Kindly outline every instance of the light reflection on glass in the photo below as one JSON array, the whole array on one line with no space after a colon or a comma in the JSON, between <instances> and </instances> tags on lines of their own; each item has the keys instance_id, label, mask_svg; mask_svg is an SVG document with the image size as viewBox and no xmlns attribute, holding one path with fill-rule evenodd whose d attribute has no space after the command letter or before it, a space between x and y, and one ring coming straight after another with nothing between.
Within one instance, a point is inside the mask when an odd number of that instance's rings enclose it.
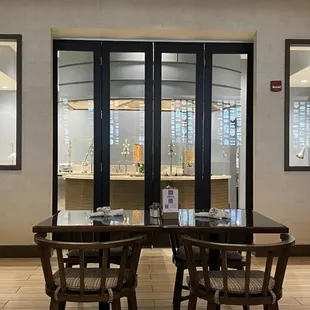
<instances>
[{"instance_id":1,"label":"light reflection on glass","mask_svg":"<svg viewBox=\"0 0 310 310\"><path fill-rule=\"evenodd\" d=\"M124 217L125 219L126 217L126 221L124 221L124 225L144 225L144 211L142 210L134 210L131 212L125 212Z\"/></svg>"},{"instance_id":2,"label":"light reflection on glass","mask_svg":"<svg viewBox=\"0 0 310 310\"><path fill-rule=\"evenodd\" d=\"M183 209L185 210L179 210L179 226L184 226L182 227L191 226L203 226L203 223L205 223L204 227L205 226L216 227L227 226L225 227L232 226L238 226L243 225L244 227L245 222L244 218L245 214L243 210L227 210L231 213L231 218L229 219L213 219L205 217L206 218L195 218L195 210L187 210Z\"/></svg>"},{"instance_id":3,"label":"light reflection on glass","mask_svg":"<svg viewBox=\"0 0 310 310\"><path fill-rule=\"evenodd\" d=\"M58 213L57 218L57 225L60 226L73 226L88 225L92 225L92 222L89 217L90 213L91 212L86 212L82 210L81 211L77 210L73 211L75 212L66 211L62 211Z\"/></svg>"},{"instance_id":4,"label":"light reflection on glass","mask_svg":"<svg viewBox=\"0 0 310 310\"><path fill-rule=\"evenodd\" d=\"M192 210L182 209L180 210L179 211L179 226L195 226L195 221L194 214L195 210L191 209Z\"/></svg>"},{"instance_id":5,"label":"light reflection on glass","mask_svg":"<svg viewBox=\"0 0 310 310\"><path fill-rule=\"evenodd\" d=\"M142 218L141 214L141 210L134 210L133 213L133 224L138 225L136 224L141 224L141 220Z\"/></svg>"}]
</instances>

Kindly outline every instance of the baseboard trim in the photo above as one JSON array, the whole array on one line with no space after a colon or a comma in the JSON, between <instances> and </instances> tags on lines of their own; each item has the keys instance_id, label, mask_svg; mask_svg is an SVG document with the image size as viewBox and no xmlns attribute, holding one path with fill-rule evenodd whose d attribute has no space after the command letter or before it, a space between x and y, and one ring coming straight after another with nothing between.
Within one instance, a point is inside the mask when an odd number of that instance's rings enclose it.
<instances>
[{"instance_id":1,"label":"baseboard trim","mask_svg":"<svg viewBox=\"0 0 310 310\"><path fill-rule=\"evenodd\" d=\"M35 245L4 245L0 246L0 258L32 258L39 257L39 251L37 246Z\"/></svg>"},{"instance_id":2,"label":"baseboard trim","mask_svg":"<svg viewBox=\"0 0 310 310\"><path fill-rule=\"evenodd\" d=\"M292 249L290 256L293 257L298 257L298 256L302 257L306 257L310 256L310 245L306 245L307 244L303 245L295 245ZM261 251L257 252L255 254L256 257L265 257L267 256L267 252Z\"/></svg>"}]
</instances>

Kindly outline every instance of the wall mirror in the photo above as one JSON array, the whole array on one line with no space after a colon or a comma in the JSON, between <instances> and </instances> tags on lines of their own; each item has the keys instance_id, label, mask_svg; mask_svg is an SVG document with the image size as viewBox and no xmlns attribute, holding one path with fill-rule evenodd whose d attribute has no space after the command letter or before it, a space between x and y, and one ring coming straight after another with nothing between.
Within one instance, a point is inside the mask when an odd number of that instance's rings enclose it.
<instances>
[{"instance_id":1,"label":"wall mirror","mask_svg":"<svg viewBox=\"0 0 310 310\"><path fill-rule=\"evenodd\" d=\"M21 170L21 78L22 74L21 61L22 56L21 51L21 44L22 40L21 35L0 35L0 170Z\"/></svg>"}]
</instances>

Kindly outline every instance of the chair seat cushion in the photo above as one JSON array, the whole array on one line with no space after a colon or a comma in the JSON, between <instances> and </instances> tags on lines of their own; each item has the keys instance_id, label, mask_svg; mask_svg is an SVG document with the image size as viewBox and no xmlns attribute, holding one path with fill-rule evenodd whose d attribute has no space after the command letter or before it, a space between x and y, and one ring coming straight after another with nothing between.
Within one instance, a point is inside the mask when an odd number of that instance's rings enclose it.
<instances>
[{"instance_id":1,"label":"chair seat cushion","mask_svg":"<svg viewBox=\"0 0 310 310\"><path fill-rule=\"evenodd\" d=\"M101 268L84 268L84 275L85 291L100 291L101 285ZM66 283L68 290L75 291L80 291L80 268L65 268L65 275ZM112 289L116 287L118 281L119 269L107 268L106 285L106 289L110 288ZM60 286L60 275L58 270L54 275L54 281L57 286ZM130 270L126 269L124 275L124 279L123 283L127 283L129 275L129 271Z\"/></svg>"},{"instance_id":2,"label":"chair seat cushion","mask_svg":"<svg viewBox=\"0 0 310 310\"><path fill-rule=\"evenodd\" d=\"M239 252L235 251L227 251L227 260L230 261L240 261L244 258L243 257ZM182 260L186 260L186 258L184 246L182 246L178 248L176 252L176 256L177 258ZM193 252L195 260L200 260L200 248L195 246L193 246ZM206 251L207 255L209 254L209 250L207 248Z\"/></svg>"},{"instance_id":3,"label":"chair seat cushion","mask_svg":"<svg viewBox=\"0 0 310 310\"><path fill-rule=\"evenodd\" d=\"M121 257L121 256L123 252L123 248L122 247L119 247L115 248L111 248L110 251L110 256L115 257ZM99 257L99 249L92 249L90 250L84 251L84 257ZM79 251L78 249L74 249L67 252L69 253L65 254L70 258L80 257L79 256ZM132 255L132 250L130 247L128 253L130 255Z\"/></svg>"},{"instance_id":4,"label":"chair seat cushion","mask_svg":"<svg viewBox=\"0 0 310 310\"><path fill-rule=\"evenodd\" d=\"M243 260L243 258L242 254L241 254L237 251L229 251L225 252L227 253L227 260L230 261L239 261Z\"/></svg>"},{"instance_id":5,"label":"chair seat cushion","mask_svg":"<svg viewBox=\"0 0 310 310\"><path fill-rule=\"evenodd\" d=\"M176 256L177 258L182 260L186 260L186 257L185 250L184 246L182 246L178 248L176 252ZM200 253L200 248L195 246L193 246L193 253L195 260L201 260ZM206 251L207 255L209 254L209 250L207 248Z\"/></svg>"},{"instance_id":6,"label":"chair seat cushion","mask_svg":"<svg viewBox=\"0 0 310 310\"><path fill-rule=\"evenodd\" d=\"M245 271L233 270L227 270L228 282L228 292L231 294L245 294ZM264 278L265 273L263 271L255 270L250 272L250 277L249 294L258 294L262 293L263 284ZM222 271L209 271L210 283L212 290L217 291L224 292L223 281L223 276ZM199 282L201 286L205 287L204 277L202 271L198 271ZM269 281L268 290L271 291L275 285L275 281L273 277L270 277ZM190 286L190 280L187 276L187 281Z\"/></svg>"}]
</instances>

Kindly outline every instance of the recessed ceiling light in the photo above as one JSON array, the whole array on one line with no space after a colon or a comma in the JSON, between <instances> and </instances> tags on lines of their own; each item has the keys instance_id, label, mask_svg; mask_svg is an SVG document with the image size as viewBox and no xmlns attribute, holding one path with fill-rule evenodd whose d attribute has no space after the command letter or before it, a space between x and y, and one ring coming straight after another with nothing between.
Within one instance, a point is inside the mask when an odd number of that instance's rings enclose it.
<instances>
[{"instance_id":1,"label":"recessed ceiling light","mask_svg":"<svg viewBox=\"0 0 310 310\"><path fill-rule=\"evenodd\" d=\"M7 86L2 86L3 89L7 89L9 87Z\"/></svg>"},{"instance_id":2,"label":"recessed ceiling light","mask_svg":"<svg viewBox=\"0 0 310 310\"><path fill-rule=\"evenodd\" d=\"M304 84L308 82L308 80L301 80L301 84L302 83Z\"/></svg>"}]
</instances>

